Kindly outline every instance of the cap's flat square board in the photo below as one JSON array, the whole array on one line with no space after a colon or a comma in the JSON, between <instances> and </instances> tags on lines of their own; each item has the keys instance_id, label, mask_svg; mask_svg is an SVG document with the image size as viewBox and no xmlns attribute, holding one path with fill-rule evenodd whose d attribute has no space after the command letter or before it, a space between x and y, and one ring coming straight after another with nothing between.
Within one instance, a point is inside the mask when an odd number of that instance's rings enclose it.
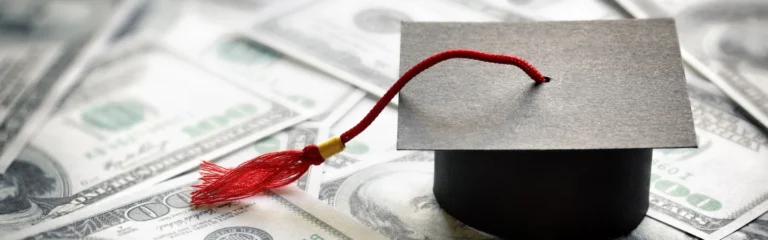
<instances>
[{"instance_id":1,"label":"cap's flat square board","mask_svg":"<svg viewBox=\"0 0 768 240\"><path fill-rule=\"evenodd\" d=\"M553 81L538 85L515 66L494 64L464 59L452 59L438 64L411 80L400 93L398 136L398 149L445 150L531 150L696 147L695 136L674 21L670 19L645 20L575 21L507 23L426 23L404 22L402 27L400 68L401 74L424 58L445 50L458 48L513 55L525 58Z\"/></svg>"}]
</instances>

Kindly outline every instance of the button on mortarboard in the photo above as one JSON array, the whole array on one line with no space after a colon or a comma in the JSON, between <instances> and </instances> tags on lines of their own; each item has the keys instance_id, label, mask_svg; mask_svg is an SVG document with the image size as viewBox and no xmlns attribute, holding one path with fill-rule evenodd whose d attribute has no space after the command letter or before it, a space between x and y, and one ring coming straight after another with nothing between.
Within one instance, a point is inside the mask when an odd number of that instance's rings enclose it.
<instances>
[{"instance_id":1,"label":"button on mortarboard","mask_svg":"<svg viewBox=\"0 0 768 240\"><path fill-rule=\"evenodd\" d=\"M435 194L442 208L459 220L473 227L504 237L563 237L615 237L626 233L637 226L647 211L651 152L653 148L696 147L695 135L674 22L670 19L647 20L501 23L403 23L401 38L401 72L437 51L461 48L518 56L528 60L552 81L546 84L535 84L521 71L513 67L460 59L444 62L422 73L401 91L399 100L398 149L436 150Z\"/></svg>"}]
</instances>

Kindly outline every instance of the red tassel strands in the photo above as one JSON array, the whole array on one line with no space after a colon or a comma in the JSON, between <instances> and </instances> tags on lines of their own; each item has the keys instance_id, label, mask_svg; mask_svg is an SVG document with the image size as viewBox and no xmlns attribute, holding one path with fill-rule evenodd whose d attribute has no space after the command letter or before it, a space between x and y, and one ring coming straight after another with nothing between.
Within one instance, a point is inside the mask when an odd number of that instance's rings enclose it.
<instances>
[{"instance_id":1,"label":"red tassel strands","mask_svg":"<svg viewBox=\"0 0 768 240\"><path fill-rule=\"evenodd\" d=\"M318 165L322 163L329 157L343 150L345 144L366 129L377 117L394 97L410 80L423 71L440 62L453 58L464 58L493 63L514 65L520 68L534 81L543 83L548 82L550 78L545 77L529 63L523 59L513 56L487 53L469 50L458 49L441 52L429 57L420 62L403 74L359 123L339 136L330 139L318 145L308 145L302 150L288 150L264 154L248 161L232 169L221 167L205 160L201 165L200 170L202 182L192 187L198 188L192 194L191 204L200 205L212 204L245 198L255 195L267 189L280 187L295 181L305 173L311 165Z\"/></svg>"}]
</instances>

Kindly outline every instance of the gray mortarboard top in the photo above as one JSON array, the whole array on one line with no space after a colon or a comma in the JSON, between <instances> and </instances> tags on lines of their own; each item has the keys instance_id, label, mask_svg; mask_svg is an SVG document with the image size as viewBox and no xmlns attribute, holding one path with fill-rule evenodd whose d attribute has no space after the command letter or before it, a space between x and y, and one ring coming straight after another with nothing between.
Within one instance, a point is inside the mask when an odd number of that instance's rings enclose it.
<instances>
[{"instance_id":1,"label":"gray mortarboard top","mask_svg":"<svg viewBox=\"0 0 768 240\"><path fill-rule=\"evenodd\" d=\"M453 59L438 64L411 80L399 94L398 149L417 150L435 150L435 195L442 208L457 219L473 227L499 236L516 238L613 237L626 234L637 226L647 212L651 154L653 148L697 147L674 20L669 19L642 20L576 21L506 23L430 23L404 22L401 29L401 74L424 58L448 49L467 49L517 56L527 60L552 82L537 84L515 66L495 64L465 59Z\"/></svg>"}]
</instances>

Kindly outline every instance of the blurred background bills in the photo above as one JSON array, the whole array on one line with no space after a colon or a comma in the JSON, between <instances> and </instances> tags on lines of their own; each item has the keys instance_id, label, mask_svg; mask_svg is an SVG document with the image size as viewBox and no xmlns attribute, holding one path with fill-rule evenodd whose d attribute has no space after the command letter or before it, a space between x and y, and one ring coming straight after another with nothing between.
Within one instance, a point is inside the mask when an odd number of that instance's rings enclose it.
<instances>
[{"instance_id":1,"label":"blurred background bills","mask_svg":"<svg viewBox=\"0 0 768 240\"><path fill-rule=\"evenodd\" d=\"M5 172L10 163L21 151L28 140L36 133L62 97L81 79L80 74L89 61L104 47L125 22L126 18L135 10L138 2L131 0L107 0L103 1L75 0L36 0L30 1L0 0L0 172Z\"/></svg>"},{"instance_id":2,"label":"blurred background bills","mask_svg":"<svg viewBox=\"0 0 768 240\"><path fill-rule=\"evenodd\" d=\"M676 19L699 149L654 150L648 215L636 230L621 239L768 239L768 136L765 129L768 119L768 2L758 0L718 1L669 0L568 1L563 0L31 0L0 0L0 239L420 239L498 239L464 225L443 212L432 195L433 152L396 151L397 105L391 103L367 131L346 145L348 150L313 168L293 184L254 197L214 207L194 208L188 203L200 160L210 160L229 168L266 152L298 148L335 136L355 124L398 77L400 21L558 21L672 17Z\"/></svg>"}]
</instances>

